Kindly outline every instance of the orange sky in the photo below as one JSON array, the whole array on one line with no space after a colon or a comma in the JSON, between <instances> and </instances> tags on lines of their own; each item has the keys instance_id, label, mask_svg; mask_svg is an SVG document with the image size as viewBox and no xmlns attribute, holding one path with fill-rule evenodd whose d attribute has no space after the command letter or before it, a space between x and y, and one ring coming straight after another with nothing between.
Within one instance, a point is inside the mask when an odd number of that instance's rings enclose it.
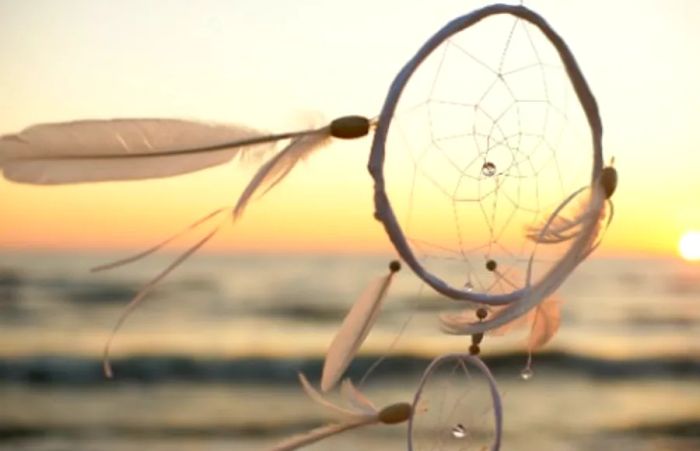
<instances>
[{"instance_id":1,"label":"orange sky","mask_svg":"<svg viewBox=\"0 0 700 451\"><path fill-rule=\"evenodd\" d=\"M299 1L171 2L85 2L48 1L27 3L0 0L0 96L0 134L15 132L31 124L85 118L132 117L177 117L240 123L271 130L289 129L302 122L302 112L319 111L327 118L354 113L373 115L378 112L391 79L420 44L450 18L484 4L477 2L360 1L349 3ZM678 239L685 230L699 229L700 159L697 119L700 115L700 61L694 56L692 43L700 42L700 3L692 1L541 1L524 2L544 15L570 44L599 102L605 129L606 159L614 155L621 180L615 197L616 217L600 253L675 253ZM140 248L159 241L215 207L233 204L255 167L236 164L165 180L56 187L33 187L0 181L0 247L95 248ZM331 146L298 167L281 186L250 207L241 223L227 229L208 249L385 251L391 248L380 226L372 218L371 181L366 171L370 139Z\"/></svg>"}]
</instances>

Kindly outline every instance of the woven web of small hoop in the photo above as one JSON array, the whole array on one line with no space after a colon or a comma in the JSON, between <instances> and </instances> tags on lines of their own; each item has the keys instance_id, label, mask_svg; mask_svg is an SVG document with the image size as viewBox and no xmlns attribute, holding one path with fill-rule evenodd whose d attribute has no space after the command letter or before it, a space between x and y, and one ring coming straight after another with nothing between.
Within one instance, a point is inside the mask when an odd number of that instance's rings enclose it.
<instances>
[{"instance_id":1,"label":"woven web of small hoop","mask_svg":"<svg viewBox=\"0 0 700 451\"><path fill-rule=\"evenodd\" d=\"M412 438L412 450L417 451L426 451L449 450L459 451L491 449L496 437L498 427L494 415L494 400L488 382L483 373L473 366L473 360L468 361L443 355L440 362L431 369L431 374L420 388L420 396L416 407L417 413L412 420L411 430Z\"/></svg>"}]
</instances>

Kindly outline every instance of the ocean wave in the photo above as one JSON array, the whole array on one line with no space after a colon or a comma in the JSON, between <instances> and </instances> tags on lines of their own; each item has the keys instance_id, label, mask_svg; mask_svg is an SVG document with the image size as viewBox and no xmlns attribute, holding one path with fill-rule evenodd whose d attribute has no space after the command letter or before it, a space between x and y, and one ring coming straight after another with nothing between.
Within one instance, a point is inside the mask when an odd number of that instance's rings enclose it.
<instances>
[{"instance_id":1,"label":"ocean wave","mask_svg":"<svg viewBox=\"0 0 700 451\"><path fill-rule=\"evenodd\" d=\"M318 422L304 421L297 421L286 424L275 424L273 428L263 421L256 423L251 421L250 423L234 425L215 425L217 424L176 426L170 425L133 425L113 424L102 426L96 431L94 427L88 424L66 425L48 425L44 424L35 426L19 425L0 425L0 443L6 441L38 439L49 437L62 437L72 439L94 437L99 435L124 436L135 439L168 437L168 439L187 438L200 438L210 440L218 438L265 437L284 436L303 430L308 430L318 426Z\"/></svg>"},{"instance_id":2,"label":"ocean wave","mask_svg":"<svg viewBox=\"0 0 700 451\"><path fill-rule=\"evenodd\" d=\"M631 432L644 435L655 436L666 436L681 437L700 438L700 419L679 419L681 420L661 421L652 423L638 424L633 425L623 428L613 429L612 432L622 432L627 433Z\"/></svg>"},{"instance_id":3,"label":"ocean wave","mask_svg":"<svg viewBox=\"0 0 700 451\"><path fill-rule=\"evenodd\" d=\"M273 384L297 384L297 373L320 374L323 363L322 358L282 358L203 359L184 356L132 357L112 360L112 365L116 376L115 381L107 381L102 372L102 362L98 359L51 356L34 356L36 357L7 358L0 360L0 381L28 384L66 385L83 384L121 383L206 382ZM535 366L538 374L559 376L563 373L579 375L597 379L658 378L693 377L700 376L700 360L689 358L653 358L622 360L609 360L566 353L546 353L535 356ZM431 359L411 356L391 356L383 361L372 373L372 378L416 378L424 369ZM521 353L483 358L496 375L516 374L522 369L527 357ZM362 356L355 359L347 375L354 379L362 378L366 372L382 356Z\"/></svg>"}]
</instances>

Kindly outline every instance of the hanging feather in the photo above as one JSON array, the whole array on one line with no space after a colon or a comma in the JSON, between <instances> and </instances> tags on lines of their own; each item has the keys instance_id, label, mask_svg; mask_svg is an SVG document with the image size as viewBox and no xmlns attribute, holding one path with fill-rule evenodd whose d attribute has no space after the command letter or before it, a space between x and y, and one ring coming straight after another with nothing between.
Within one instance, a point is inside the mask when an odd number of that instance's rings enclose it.
<instances>
[{"instance_id":1,"label":"hanging feather","mask_svg":"<svg viewBox=\"0 0 700 451\"><path fill-rule=\"evenodd\" d=\"M390 263L390 273L376 280L369 285L355 302L343 321L341 326L331 343L326 354L321 381L321 389L325 392L333 388L349 365L377 319L382 302L387 293L394 274L400 270L400 265L397 260Z\"/></svg>"},{"instance_id":2,"label":"hanging feather","mask_svg":"<svg viewBox=\"0 0 700 451\"><path fill-rule=\"evenodd\" d=\"M585 211L581 216L581 228L567 251L538 282L528 288L527 292L523 297L504 307L497 316L478 322L467 322L464 315L444 314L440 316L441 326L446 333L464 335L471 335L488 331L504 325L525 314L551 295L556 291L566 278L592 251L598 243L596 239L601 229L601 223L604 217L607 190L599 180L590 191L589 202ZM549 226L575 196L571 195L553 212L539 233L540 237L547 235ZM530 259L526 280L531 280L531 273L534 254Z\"/></svg>"},{"instance_id":3,"label":"hanging feather","mask_svg":"<svg viewBox=\"0 0 700 451\"><path fill-rule=\"evenodd\" d=\"M257 191L263 190L262 195L266 193L280 182L292 169L298 162L306 158L312 153L329 143L331 139L330 126L326 126L306 135L298 137L293 139L288 146L262 166L250 182L239 198L234 210L234 218L240 217L249 201Z\"/></svg>"},{"instance_id":4,"label":"hanging feather","mask_svg":"<svg viewBox=\"0 0 700 451\"><path fill-rule=\"evenodd\" d=\"M359 390L355 386L350 379L344 379L341 384L341 395L349 404L349 405L357 410L367 412L377 412L378 410L376 406Z\"/></svg>"},{"instance_id":5,"label":"hanging feather","mask_svg":"<svg viewBox=\"0 0 700 451\"><path fill-rule=\"evenodd\" d=\"M254 154L249 150L254 148L256 157L266 154L278 140L291 139L289 145L261 167L241 196L234 210L234 220L241 215L250 198L260 189L265 193L275 186L291 171L295 164L329 142L331 137L350 139L366 136L372 125L371 121L361 116L347 116L336 119L323 128L271 135L245 127L221 125L170 119L135 119L89 120L61 123L34 125L17 134L0 136L0 167L6 179L24 183L41 184L58 184L143 179L178 175L226 163L237 156L248 157ZM104 372L110 378L112 373L108 358L112 339L126 318L155 286L179 265L214 236L219 227L216 227L142 288L124 310L105 345L104 356ZM110 269L133 262L154 253L173 240L218 216L225 209L218 209L201 218L180 232L146 250L121 260L96 267L93 271Z\"/></svg>"},{"instance_id":6,"label":"hanging feather","mask_svg":"<svg viewBox=\"0 0 700 451\"><path fill-rule=\"evenodd\" d=\"M290 437L272 447L269 451L291 451L345 431L365 426L379 424L392 425L408 421L413 416L413 407L408 403L399 403L391 404L381 409L377 409L349 380L343 382L343 394L346 398L346 402L351 405L356 406L354 410L345 409L334 404L324 398L318 391L313 388L304 375L300 372L299 379L304 391L313 401L340 416L341 421L320 427L307 432Z\"/></svg>"},{"instance_id":7,"label":"hanging feather","mask_svg":"<svg viewBox=\"0 0 700 451\"><path fill-rule=\"evenodd\" d=\"M583 188L578 190L568 197L562 205L567 206L553 216L549 216L547 220L536 226L531 226L526 229L526 237L534 242L545 244L557 244L575 238L580 232L581 226L590 219L590 215L595 213L589 208L590 204L590 189ZM568 212L575 199L578 199L572 213Z\"/></svg>"},{"instance_id":8,"label":"hanging feather","mask_svg":"<svg viewBox=\"0 0 700 451\"><path fill-rule=\"evenodd\" d=\"M616 189L618 176L613 166L606 166L602 172L598 184L601 188L605 197L608 211L603 213L590 209L591 202L589 198L592 194L590 189L579 189L567 198L562 205L550 219L544 223L527 229L526 237L538 243L549 244L555 244L575 238L580 233L582 225L591 220L592 215L602 223L604 218L608 217L607 226L612 220L614 208L610 199ZM579 198L578 202L572 213L566 213L575 198ZM580 198L582 194L585 198Z\"/></svg>"},{"instance_id":9,"label":"hanging feather","mask_svg":"<svg viewBox=\"0 0 700 451\"><path fill-rule=\"evenodd\" d=\"M532 377L533 373L532 366L533 354L535 350L543 346L555 335L559 328L560 322L560 311L561 303L558 298L551 296L537 306L531 316L532 320L530 333L528 337L527 352L527 359L525 367L521 372L521 377L527 380Z\"/></svg>"},{"instance_id":10,"label":"hanging feather","mask_svg":"<svg viewBox=\"0 0 700 451\"><path fill-rule=\"evenodd\" d=\"M298 162L305 159L315 151L330 143L331 138L348 139L360 138L367 135L374 124L368 118L353 115L337 118L324 127L298 134L285 148L261 167L239 198L234 209L234 217L237 218L241 216L249 201L256 192L262 190L261 196L265 194L279 183L293 168Z\"/></svg>"},{"instance_id":11,"label":"hanging feather","mask_svg":"<svg viewBox=\"0 0 700 451\"><path fill-rule=\"evenodd\" d=\"M292 436L273 446L269 451L291 451L317 442L323 439L336 435L345 431L377 423L374 418L359 418L354 420L350 420L342 423L334 423L322 426L300 434Z\"/></svg>"},{"instance_id":12,"label":"hanging feather","mask_svg":"<svg viewBox=\"0 0 700 451\"><path fill-rule=\"evenodd\" d=\"M525 314L501 326L490 330L488 334L495 335L504 335L515 329L529 325L530 329L527 341L527 346L529 353L544 346L555 335L559 328L560 322L561 299L555 295L551 295ZM491 319L496 318L503 312L504 308L500 306L492 308Z\"/></svg>"},{"instance_id":13,"label":"hanging feather","mask_svg":"<svg viewBox=\"0 0 700 451\"><path fill-rule=\"evenodd\" d=\"M218 231L221 226L217 226L208 233L199 241L183 253L174 261L160 273L152 279L143 287L137 293L126 306L118 319L109 336L105 344L103 354L103 370L106 377L113 378L113 373L109 359L111 344L116 334L126 319L140 304L149 292L163 279L200 248L214 236Z\"/></svg>"},{"instance_id":14,"label":"hanging feather","mask_svg":"<svg viewBox=\"0 0 700 451\"><path fill-rule=\"evenodd\" d=\"M534 351L542 347L551 340L551 339L557 332L559 328L561 319L561 299L556 296L550 296L535 307L530 315L531 319L531 326L528 338L528 351L530 354Z\"/></svg>"},{"instance_id":15,"label":"hanging feather","mask_svg":"<svg viewBox=\"0 0 700 451\"><path fill-rule=\"evenodd\" d=\"M17 134L0 137L0 166L6 179L22 183L43 184L56 184L145 179L172 176L191 172L226 163L238 155L252 151L266 153L279 138L245 127L203 123L191 121L164 119L116 119L112 120L90 120L62 123L34 125Z\"/></svg>"},{"instance_id":16,"label":"hanging feather","mask_svg":"<svg viewBox=\"0 0 700 451\"><path fill-rule=\"evenodd\" d=\"M146 250L125 258L112 262L91 268L91 272L96 272L113 269L117 267L132 263L148 256L154 253L181 236L208 222L228 209L229 208L219 208L207 214L201 218L187 226L187 227L166 239Z\"/></svg>"},{"instance_id":17,"label":"hanging feather","mask_svg":"<svg viewBox=\"0 0 700 451\"><path fill-rule=\"evenodd\" d=\"M304 392L313 402L331 411L335 415L341 418L346 418L350 417L355 418L365 416L365 413L361 411L357 411L339 406L329 401L313 387L303 373L299 373L298 376Z\"/></svg>"}]
</instances>

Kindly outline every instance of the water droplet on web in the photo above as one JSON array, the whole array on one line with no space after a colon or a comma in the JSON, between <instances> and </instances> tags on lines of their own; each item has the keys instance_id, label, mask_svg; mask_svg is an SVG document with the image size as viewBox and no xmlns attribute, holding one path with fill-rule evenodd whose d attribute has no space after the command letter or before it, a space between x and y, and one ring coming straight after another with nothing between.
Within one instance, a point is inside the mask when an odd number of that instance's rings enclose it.
<instances>
[{"instance_id":1,"label":"water droplet on web","mask_svg":"<svg viewBox=\"0 0 700 451\"><path fill-rule=\"evenodd\" d=\"M521 371L520 376L522 380L527 381L533 378L534 374L533 370L531 368L527 367L528 368L525 368Z\"/></svg>"},{"instance_id":2,"label":"water droplet on web","mask_svg":"<svg viewBox=\"0 0 700 451\"><path fill-rule=\"evenodd\" d=\"M451 435L455 438L461 439L466 437L467 433L467 432L463 425L461 424L456 424L451 430Z\"/></svg>"},{"instance_id":3,"label":"water droplet on web","mask_svg":"<svg viewBox=\"0 0 700 451\"><path fill-rule=\"evenodd\" d=\"M494 163L490 162L485 162L482 167L481 171L483 175L487 177L491 177L495 175L496 173L496 167Z\"/></svg>"},{"instance_id":4,"label":"water droplet on web","mask_svg":"<svg viewBox=\"0 0 700 451\"><path fill-rule=\"evenodd\" d=\"M467 281L464 285L464 290L468 292L472 292L474 288L473 284L469 281Z\"/></svg>"}]
</instances>

